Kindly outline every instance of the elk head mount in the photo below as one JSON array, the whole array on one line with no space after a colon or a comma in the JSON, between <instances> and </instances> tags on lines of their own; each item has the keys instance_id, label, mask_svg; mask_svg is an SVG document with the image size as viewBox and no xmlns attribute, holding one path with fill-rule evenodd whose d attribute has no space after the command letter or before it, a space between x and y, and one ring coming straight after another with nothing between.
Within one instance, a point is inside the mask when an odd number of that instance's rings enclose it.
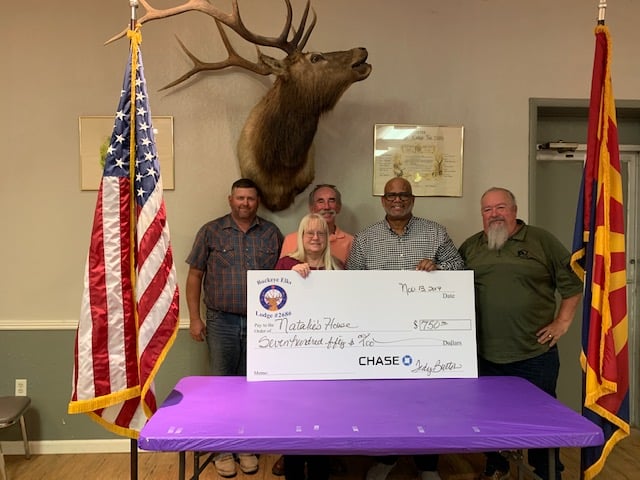
<instances>
[{"instance_id":1,"label":"elk head mount","mask_svg":"<svg viewBox=\"0 0 640 480\"><path fill-rule=\"evenodd\" d=\"M199 72L236 66L261 75L275 75L276 79L271 88L251 111L242 130L237 147L238 160L242 176L253 179L262 191L262 204L272 211L284 210L292 204L296 195L301 192L313 181L315 168L312 147L320 116L333 108L350 85L368 77L372 67L366 61L368 54L366 48L354 48L345 51L329 52L302 52L316 24L316 15L313 9L310 25L306 25L310 8L310 0L308 0L297 29L292 27L292 8L290 0L284 0L287 12L285 23L278 37L267 37L250 32L241 18L237 0L232 0L232 13L224 13L206 0L189 0L183 4L168 9L155 9L145 0L139 0L146 12L137 22L140 24L190 11L198 11L213 17L228 54L227 60L212 63L200 61L178 38L180 46L193 62L192 69L162 89L167 89L177 85ZM230 42L223 26L228 27L245 40L256 45L257 61L250 61L237 54ZM273 58L260 51L260 46L272 47L282 51L287 55L282 59ZM107 43L125 36L126 30L110 39Z\"/></svg>"}]
</instances>

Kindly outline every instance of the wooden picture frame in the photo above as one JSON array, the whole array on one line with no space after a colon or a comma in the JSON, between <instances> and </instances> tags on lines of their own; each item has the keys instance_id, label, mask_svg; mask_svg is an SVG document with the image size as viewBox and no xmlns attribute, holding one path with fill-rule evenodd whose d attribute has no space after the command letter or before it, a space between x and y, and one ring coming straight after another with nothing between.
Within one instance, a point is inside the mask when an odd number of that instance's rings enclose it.
<instances>
[{"instance_id":1,"label":"wooden picture frame","mask_svg":"<svg viewBox=\"0 0 640 480\"><path fill-rule=\"evenodd\" d=\"M80 171L81 190L98 190L102 175L104 150L108 147L113 129L114 117L106 116L79 116ZM164 190L174 190L174 159L173 136L173 116L152 116L152 122Z\"/></svg>"},{"instance_id":2,"label":"wooden picture frame","mask_svg":"<svg viewBox=\"0 0 640 480\"><path fill-rule=\"evenodd\" d=\"M376 124L374 130L373 195L383 195L385 182L398 176L406 179L411 183L414 196L441 196L462 197L463 139L464 127L458 126L387 124Z\"/></svg>"}]
</instances>

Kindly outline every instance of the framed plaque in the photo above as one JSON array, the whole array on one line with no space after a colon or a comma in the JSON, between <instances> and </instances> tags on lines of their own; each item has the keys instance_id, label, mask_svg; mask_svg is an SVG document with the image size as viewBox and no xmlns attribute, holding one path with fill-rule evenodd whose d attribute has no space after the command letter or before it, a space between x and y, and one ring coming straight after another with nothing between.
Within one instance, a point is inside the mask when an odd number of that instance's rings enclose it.
<instances>
[{"instance_id":1,"label":"framed plaque","mask_svg":"<svg viewBox=\"0 0 640 480\"><path fill-rule=\"evenodd\" d=\"M462 197L463 140L464 127L459 126L408 125L400 124L375 124L374 137L373 195L383 195L385 182L394 177L401 177L410 181L414 196L443 196Z\"/></svg>"}]
</instances>

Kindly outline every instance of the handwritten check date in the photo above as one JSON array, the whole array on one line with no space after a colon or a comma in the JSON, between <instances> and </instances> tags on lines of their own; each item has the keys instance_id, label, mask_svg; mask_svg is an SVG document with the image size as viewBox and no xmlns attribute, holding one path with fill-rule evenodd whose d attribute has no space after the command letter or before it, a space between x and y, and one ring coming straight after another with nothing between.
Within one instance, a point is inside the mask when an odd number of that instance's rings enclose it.
<instances>
[{"instance_id":1,"label":"handwritten check date","mask_svg":"<svg viewBox=\"0 0 640 480\"><path fill-rule=\"evenodd\" d=\"M347 379L436 378L477 378L476 338L473 271L312 271L305 280L295 271L248 271L247 294L247 377L249 381Z\"/></svg>"}]
</instances>

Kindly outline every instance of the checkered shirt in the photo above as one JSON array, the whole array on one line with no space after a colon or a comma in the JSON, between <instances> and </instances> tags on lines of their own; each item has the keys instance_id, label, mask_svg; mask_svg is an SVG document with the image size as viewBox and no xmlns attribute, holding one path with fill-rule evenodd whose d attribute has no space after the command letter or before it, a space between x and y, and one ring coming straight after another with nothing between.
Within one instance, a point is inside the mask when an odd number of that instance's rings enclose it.
<instances>
[{"instance_id":1,"label":"checkered shirt","mask_svg":"<svg viewBox=\"0 0 640 480\"><path fill-rule=\"evenodd\" d=\"M444 227L433 221L418 217L412 217L405 227L403 235L399 235L392 230L389 224L385 219L374 224L361 231L355 236L347 263L347 270L414 270L421 260L427 258L433 260L441 270L458 270L464 268L464 263L455 246Z\"/></svg>"},{"instance_id":2,"label":"checkered shirt","mask_svg":"<svg viewBox=\"0 0 640 480\"><path fill-rule=\"evenodd\" d=\"M192 250L186 261L192 267L205 272L203 283L204 303L210 309L242 315L246 315L246 270L272 270L278 260L283 238L281 233L276 225L258 216L246 233L238 227L229 214L203 225L197 234Z\"/></svg>"}]
</instances>

